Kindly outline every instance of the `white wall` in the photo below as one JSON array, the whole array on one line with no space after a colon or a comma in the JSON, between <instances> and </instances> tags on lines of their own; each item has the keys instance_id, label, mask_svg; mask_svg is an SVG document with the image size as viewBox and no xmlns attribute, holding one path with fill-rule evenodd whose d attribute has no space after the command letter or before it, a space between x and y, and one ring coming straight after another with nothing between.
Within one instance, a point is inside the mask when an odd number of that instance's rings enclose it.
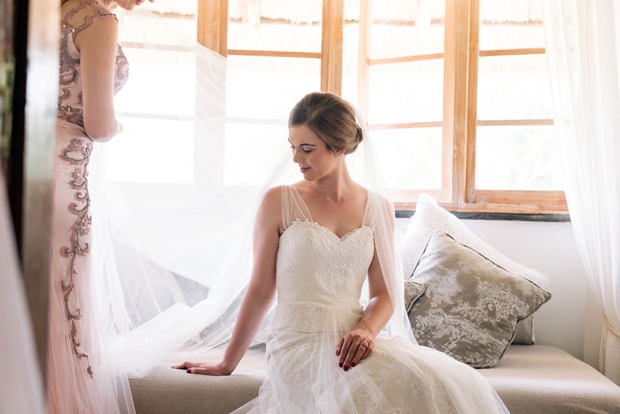
<instances>
[{"instance_id":1,"label":"white wall","mask_svg":"<svg viewBox=\"0 0 620 414\"><path fill-rule=\"evenodd\" d=\"M529 267L537 269L550 276L550 282L546 289L552 294L551 300L542 306L535 314L535 333L537 344L554 346L565 350L574 356L598 368L598 354L602 324L598 308L584 273L584 268L579 255L571 223L507 221L461 220L465 225L480 238L509 258ZM397 219L397 226L404 233L410 219Z\"/></svg>"}]
</instances>

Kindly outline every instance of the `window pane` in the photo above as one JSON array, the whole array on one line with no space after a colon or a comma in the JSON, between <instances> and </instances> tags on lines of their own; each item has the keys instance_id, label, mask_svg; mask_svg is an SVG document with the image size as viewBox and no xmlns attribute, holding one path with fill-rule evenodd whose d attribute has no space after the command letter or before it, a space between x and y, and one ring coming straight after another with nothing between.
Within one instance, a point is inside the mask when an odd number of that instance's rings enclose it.
<instances>
[{"instance_id":1,"label":"window pane","mask_svg":"<svg viewBox=\"0 0 620 414\"><path fill-rule=\"evenodd\" d=\"M407 56L423 54L442 53L444 49L444 25L445 1L409 1L397 2L371 1L370 58L376 59Z\"/></svg>"},{"instance_id":2,"label":"window pane","mask_svg":"<svg viewBox=\"0 0 620 414\"><path fill-rule=\"evenodd\" d=\"M119 93L122 98L115 101L116 111L135 111L137 107L141 113L192 116L195 112L196 57L193 53L125 47L124 52L129 62L130 70L130 80ZM152 99L145 99L145 97L152 97Z\"/></svg>"},{"instance_id":3,"label":"window pane","mask_svg":"<svg viewBox=\"0 0 620 414\"><path fill-rule=\"evenodd\" d=\"M359 26L357 22L345 22L343 37L343 67L342 90L342 97L353 104L357 103L358 95L358 70L359 30Z\"/></svg>"},{"instance_id":4,"label":"window pane","mask_svg":"<svg viewBox=\"0 0 620 414\"><path fill-rule=\"evenodd\" d=\"M542 24L542 2L538 1L508 0L480 0L480 18L481 24L479 32L479 44L480 50L512 49L519 48L537 48L546 46Z\"/></svg>"},{"instance_id":5,"label":"window pane","mask_svg":"<svg viewBox=\"0 0 620 414\"><path fill-rule=\"evenodd\" d=\"M483 57L479 59L478 92L478 119L483 120L506 119L536 119L553 118L553 111L546 55L540 55L503 56Z\"/></svg>"},{"instance_id":6,"label":"window pane","mask_svg":"<svg viewBox=\"0 0 620 414\"><path fill-rule=\"evenodd\" d=\"M168 14L138 13L124 13L120 12L118 16L119 20L119 39L123 42L139 42L172 45L185 45L190 46L194 44L196 40L197 26L196 16L185 16Z\"/></svg>"},{"instance_id":7,"label":"window pane","mask_svg":"<svg viewBox=\"0 0 620 414\"><path fill-rule=\"evenodd\" d=\"M283 151L290 155L290 145L287 140L288 136L288 131L286 127L281 125L274 126L266 125L238 124L227 124L225 136L224 169L224 185L251 185L257 178L261 179L269 174L282 159Z\"/></svg>"},{"instance_id":8,"label":"window pane","mask_svg":"<svg viewBox=\"0 0 620 414\"><path fill-rule=\"evenodd\" d=\"M386 180L387 187L391 189L441 189L441 175L442 145L441 128L416 128L414 129L382 130L375 130L370 132L374 138L373 142Z\"/></svg>"},{"instance_id":9,"label":"window pane","mask_svg":"<svg viewBox=\"0 0 620 414\"><path fill-rule=\"evenodd\" d=\"M443 59L374 66L370 66L369 83L369 124L375 124L413 122L440 121L442 117L443 105Z\"/></svg>"},{"instance_id":10,"label":"window pane","mask_svg":"<svg viewBox=\"0 0 620 414\"><path fill-rule=\"evenodd\" d=\"M284 19L275 20L263 19L258 26L242 23L240 19L230 19L228 29L228 49L235 49L263 50L284 51L311 52L317 53L321 51L321 39L322 29L320 24L315 22L310 24L302 23L296 24Z\"/></svg>"},{"instance_id":11,"label":"window pane","mask_svg":"<svg viewBox=\"0 0 620 414\"><path fill-rule=\"evenodd\" d=\"M255 118L272 118L276 116L287 118L290 111L296 102L309 92L320 90L320 59L260 57L229 56L228 61L239 65L229 65L227 75L227 115L232 117ZM279 108L279 113L266 112L267 108L275 108Z\"/></svg>"},{"instance_id":12,"label":"window pane","mask_svg":"<svg viewBox=\"0 0 620 414\"><path fill-rule=\"evenodd\" d=\"M522 127L478 127L477 132L476 155L476 188L481 189L510 190L562 190L562 177L557 143L553 126L524 126Z\"/></svg>"},{"instance_id":13,"label":"window pane","mask_svg":"<svg viewBox=\"0 0 620 414\"><path fill-rule=\"evenodd\" d=\"M124 131L116 138L106 144L107 151L106 162L115 167L106 169L107 179L111 180L129 182L188 183L193 181L194 126L193 122L172 121L163 119L153 119L121 117L119 121L124 127ZM173 137L174 145L170 145Z\"/></svg>"}]
</instances>

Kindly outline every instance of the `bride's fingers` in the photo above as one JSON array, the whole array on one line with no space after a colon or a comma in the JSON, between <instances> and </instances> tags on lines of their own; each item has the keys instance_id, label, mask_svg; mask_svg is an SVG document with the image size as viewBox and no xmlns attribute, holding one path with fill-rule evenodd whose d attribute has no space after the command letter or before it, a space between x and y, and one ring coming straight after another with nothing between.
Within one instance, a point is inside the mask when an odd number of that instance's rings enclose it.
<instances>
[{"instance_id":1,"label":"bride's fingers","mask_svg":"<svg viewBox=\"0 0 620 414\"><path fill-rule=\"evenodd\" d=\"M341 350L344 343L344 338L342 338L339 342L336 348L336 356L340 356L341 354Z\"/></svg>"},{"instance_id":2,"label":"bride's fingers","mask_svg":"<svg viewBox=\"0 0 620 414\"><path fill-rule=\"evenodd\" d=\"M374 344L373 342L369 342L369 345L364 352L360 359L361 360L362 360L368 357L371 353L374 348Z\"/></svg>"},{"instance_id":3,"label":"bride's fingers","mask_svg":"<svg viewBox=\"0 0 620 414\"><path fill-rule=\"evenodd\" d=\"M369 347L370 346L363 346L363 343L358 346L356 351L353 355L350 366L353 368L357 365L367 351Z\"/></svg>"},{"instance_id":4,"label":"bride's fingers","mask_svg":"<svg viewBox=\"0 0 620 414\"><path fill-rule=\"evenodd\" d=\"M349 337L345 337L344 339L343 337L343 344L340 350L339 367L343 368L345 366L345 362L346 358L347 358L352 346L351 340Z\"/></svg>"},{"instance_id":5,"label":"bride's fingers","mask_svg":"<svg viewBox=\"0 0 620 414\"><path fill-rule=\"evenodd\" d=\"M172 366L173 369L185 369L193 367L196 367L201 365L201 363L198 363L190 362L187 361L180 364Z\"/></svg>"}]
</instances>

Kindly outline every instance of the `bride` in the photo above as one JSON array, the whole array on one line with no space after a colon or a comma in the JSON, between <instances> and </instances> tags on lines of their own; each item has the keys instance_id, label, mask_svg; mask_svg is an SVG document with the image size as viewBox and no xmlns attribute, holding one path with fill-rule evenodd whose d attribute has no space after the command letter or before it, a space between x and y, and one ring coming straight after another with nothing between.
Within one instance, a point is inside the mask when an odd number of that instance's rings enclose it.
<instances>
[{"instance_id":1,"label":"bride","mask_svg":"<svg viewBox=\"0 0 620 414\"><path fill-rule=\"evenodd\" d=\"M364 132L356 122L354 109L345 101L332 93L310 93L296 104L289 116L289 137L294 163L298 164L304 180L289 186L274 187L267 192L258 212L253 239L254 263L250 284L245 295L233 333L222 361L217 364L186 362L172 368L186 369L189 374L231 375L246 352L277 295L277 303L267 343L268 378L261 387L258 397L236 412L289 413L489 413L509 412L485 379L473 369L438 351L415 344L404 312L401 274L398 269L394 245L394 211L390 203L376 192L368 190L351 179L344 156L354 152L364 139ZM368 282L369 302L363 309L359 302L366 277Z\"/></svg>"}]
</instances>

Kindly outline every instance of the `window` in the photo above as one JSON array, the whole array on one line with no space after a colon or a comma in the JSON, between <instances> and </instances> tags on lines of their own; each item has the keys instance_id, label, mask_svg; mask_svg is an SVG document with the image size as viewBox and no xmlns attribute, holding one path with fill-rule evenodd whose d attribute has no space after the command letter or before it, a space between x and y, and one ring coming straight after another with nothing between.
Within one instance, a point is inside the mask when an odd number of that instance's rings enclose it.
<instances>
[{"instance_id":1,"label":"window","mask_svg":"<svg viewBox=\"0 0 620 414\"><path fill-rule=\"evenodd\" d=\"M541 5L536 1L509 0L501 2L490 0L401 0L381 1L359 0L317 0L305 2L303 8L291 2L263 0L254 12L240 9L254 3L231 0L198 0L198 41L233 60L263 70L264 82L284 82L306 92L319 89L334 92L353 102L366 114L369 126L378 143L378 153L386 168L388 184L393 191L397 209L411 211L420 192L429 193L448 209L466 212L541 214L565 214L567 210L556 149L544 45Z\"/></svg>"}]
</instances>

